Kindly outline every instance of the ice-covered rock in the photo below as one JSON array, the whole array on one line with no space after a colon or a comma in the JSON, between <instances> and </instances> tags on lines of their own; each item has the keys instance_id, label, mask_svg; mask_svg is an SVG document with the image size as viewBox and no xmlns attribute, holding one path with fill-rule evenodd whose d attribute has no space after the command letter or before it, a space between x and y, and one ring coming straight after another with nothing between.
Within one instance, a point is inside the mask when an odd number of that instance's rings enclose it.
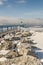
<instances>
[{"instance_id":1,"label":"ice-covered rock","mask_svg":"<svg viewBox=\"0 0 43 65\"><path fill-rule=\"evenodd\" d=\"M6 55L9 51L10 50L0 50L0 55L3 54L1 55Z\"/></svg>"},{"instance_id":2,"label":"ice-covered rock","mask_svg":"<svg viewBox=\"0 0 43 65\"><path fill-rule=\"evenodd\" d=\"M19 42L17 41L13 41L13 44L17 44Z\"/></svg>"},{"instance_id":3,"label":"ice-covered rock","mask_svg":"<svg viewBox=\"0 0 43 65\"><path fill-rule=\"evenodd\" d=\"M11 39L11 36L8 34L4 36L4 39Z\"/></svg>"},{"instance_id":4,"label":"ice-covered rock","mask_svg":"<svg viewBox=\"0 0 43 65\"><path fill-rule=\"evenodd\" d=\"M13 38L15 36L12 34L9 35Z\"/></svg>"},{"instance_id":5,"label":"ice-covered rock","mask_svg":"<svg viewBox=\"0 0 43 65\"><path fill-rule=\"evenodd\" d=\"M3 62L8 60L4 57L2 57L1 59L0 57L0 62Z\"/></svg>"},{"instance_id":6,"label":"ice-covered rock","mask_svg":"<svg viewBox=\"0 0 43 65\"><path fill-rule=\"evenodd\" d=\"M5 43L5 40L2 40L1 43Z\"/></svg>"}]
</instances>

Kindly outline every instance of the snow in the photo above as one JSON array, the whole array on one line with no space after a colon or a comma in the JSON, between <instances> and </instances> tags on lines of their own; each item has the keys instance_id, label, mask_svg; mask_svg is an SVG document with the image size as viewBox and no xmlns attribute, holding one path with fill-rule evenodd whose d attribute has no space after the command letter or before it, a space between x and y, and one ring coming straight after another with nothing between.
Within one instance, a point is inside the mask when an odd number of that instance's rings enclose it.
<instances>
[{"instance_id":1,"label":"snow","mask_svg":"<svg viewBox=\"0 0 43 65\"><path fill-rule=\"evenodd\" d=\"M31 30L30 29L30 33L35 33L35 31Z\"/></svg>"},{"instance_id":2,"label":"snow","mask_svg":"<svg viewBox=\"0 0 43 65\"><path fill-rule=\"evenodd\" d=\"M32 42L35 43L37 42L33 40Z\"/></svg>"},{"instance_id":3,"label":"snow","mask_svg":"<svg viewBox=\"0 0 43 65\"><path fill-rule=\"evenodd\" d=\"M10 39L14 37L15 36L11 33L12 34L8 34L4 36L4 39Z\"/></svg>"},{"instance_id":4,"label":"snow","mask_svg":"<svg viewBox=\"0 0 43 65\"><path fill-rule=\"evenodd\" d=\"M1 59L0 57L0 62L5 61L6 61L8 60L4 57L2 57Z\"/></svg>"},{"instance_id":5,"label":"snow","mask_svg":"<svg viewBox=\"0 0 43 65\"><path fill-rule=\"evenodd\" d=\"M12 34L9 35L12 37L14 37L14 35Z\"/></svg>"},{"instance_id":6,"label":"snow","mask_svg":"<svg viewBox=\"0 0 43 65\"><path fill-rule=\"evenodd\" d=\"M12 37L8 34L4 36L4 39L10 39Z\"/></svg>"},{"instance_id":7,"label":"snow","mask_svg":"<svg viewBox=\"0 0 43 65\"><path fill-rule=\"evenodd\" d=\"M1 42L0 44L1 46Z\"/></svg>"},{"instance_id":8,"label":"snow","mask_svg":"<svg viewBox=\"0 0 43 65\"><path fill-rule=\"evenodd\" d=\"M17 46L20 46L21 42L18 42Z\"/></svg>"},{"instance_id":9,"label":"snow","mask_svg":"<svg viewBox=\"0 0 43 65\"><path fill-rule=\"evenodd\" d=\"M13 44L17 44L19 42L14 40L13 43Z\"/></svg>"},{"instance_id":10,"label":"snow","mask_svg":"<svg viewBox=\"0 0 43 65\"><path fill-rule=\"evenodd\" d=\"M10 51L8 50L0 50L0 56L1 54L5 55Z\"/></svg>"},{"instance_id":11,"label":"snow","mask_svg":"<svg viewBox=\"0 0 43 65\"><path fill-rule=\"evenodd\" d=\"M13 64L10 65L17 65L13 63Z\"/></svg>"},{"instance_id":12,"label":"snow","mask_svg":"<svg viewBox=\"0 0 43 65\"><path fill-rule=\"evenodd\" d=\"M14 51L19 52L19 49L17 48L14 49L16 50Z\"/></svg>"},{"instance_id":13,"label":"snow","mask_svg":"<svg viewBox=\"0 0 43 65\"><path fill-rule=\"evenodd\" d=\"M5 43L5 40L2 40L1 43Z\"/></svg>"},{"instance_id":14,"label":"snow","mask_svg":"<svg viewBox=\"0 0 43 65\"><path fill-rule=\"evenodd\" d=\"M35 49L35 51L38 56L38 57L41 61L42 63L43 61L43 32L35 32L35 36L33 32L33 35L31 37L31 39L35 41L37 44L35 44L35 47L37 47L37 49Z\"/></svg>"},{"instance_id":15,"label":"snow","mask_svg":"<svg viewBox=\"0 0 43 65\"><path fill-rule=\"evenodd\" d=\"M41 62L43 62L43 59L41 59Z\"/></svg>"}]
</instances>

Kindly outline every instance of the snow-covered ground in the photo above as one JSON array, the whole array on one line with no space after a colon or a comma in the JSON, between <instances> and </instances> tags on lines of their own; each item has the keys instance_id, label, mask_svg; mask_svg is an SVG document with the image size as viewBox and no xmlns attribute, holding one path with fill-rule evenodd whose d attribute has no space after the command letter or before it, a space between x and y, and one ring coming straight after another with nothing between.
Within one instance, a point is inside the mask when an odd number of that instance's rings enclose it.
<instances>
[{"instance_id":1,"label":"snow-covered ground","mask_svg":"<svg viewBox=\"0 0 43 65\"><path fill-rule=\"evenodd\" d=\"M43 31L43 28L37 27L30 27L28 28L21 28L21 29L26 31L30 30L35 31Z\"/></svg>"},{"instance_id":2,"label":"snow-covered ground","mask_svg":"<svg viewBox=\"0 0 43 65\"><path fill-rule=\"evenodd\" d=\"M35 50L36 54L38 54L38 58L42 61L40 62L43 62L43 32L34 32L32 36L31 35L31 39L35 41L37 44L34 45L38 48L36 49Z\"/></svg>"}]
</instances>

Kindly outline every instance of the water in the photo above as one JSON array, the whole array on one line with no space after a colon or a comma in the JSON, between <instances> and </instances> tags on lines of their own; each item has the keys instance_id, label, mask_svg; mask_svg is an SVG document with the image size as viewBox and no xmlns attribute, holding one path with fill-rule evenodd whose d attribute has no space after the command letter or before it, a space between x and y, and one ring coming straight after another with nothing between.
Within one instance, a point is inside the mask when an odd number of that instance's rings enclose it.
<instances>
[{"instance_id":1,"label":"water","mask_svg":"<svg viewBox=\"0 0 43 65\"><path fill-rule=\"evenodd\" d=\"M20 27L22 27L29 30L30 29L38 31L43 31L43 27L37 26L39 27L35 26L30 26L28 25L27 27L27 24L19 25L20 24L16 25L0 25L0 32L3 32L8 30L9 28L10 31L12 27L13 30L13 27L16 28L19 26ZM8 28L8 29L7 29L7 28Z\"/></svg>"},{"instance_id":2,"label":"water","mask_svg":"<svg viewBox=\"0 0 43 65\"><path fill-rule=\"evenodd\" d=\"M0 28L0 33L3 32L7 31L7 28Z\"/></svg>"},{"instance_id":3,"label":"water","mask_svg":"<svg viewBox=\"0 0 43 65\"><path fill-rule=\"evenodd\" d=\"M18 26L23 27L25 26L23 25L0 25L0 32L2 32L13 29L13 28L17 28Z\"/></svg>"},{"instance_id":4,"label":"water","mask_svg":"<svg viewBox=\"0 0 43 65\"><path fill-rule=\"evenodd\" d=\"M0 34L1 32L5 32L5 31L13 29L13 26L15 29L15 26L13 25L0 25Z\"/></svg>"}]
</instances>

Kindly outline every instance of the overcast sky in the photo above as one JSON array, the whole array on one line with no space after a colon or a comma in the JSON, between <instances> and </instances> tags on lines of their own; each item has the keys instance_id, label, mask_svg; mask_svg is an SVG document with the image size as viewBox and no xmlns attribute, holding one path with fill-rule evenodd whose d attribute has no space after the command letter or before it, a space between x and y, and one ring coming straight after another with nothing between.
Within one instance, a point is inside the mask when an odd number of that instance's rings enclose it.
<instances>
[{"instance_id":1,"label":"overcast sky","mask_svg":"<svg viewBox=\"0 0 43 65\"><path fill-rule=\"evenodd\" d=\"M20 18L29 19L42 18L43 20L43 0L0 0L0 19L14 19L12 20Z\"/></svg>"}]
</instances>

